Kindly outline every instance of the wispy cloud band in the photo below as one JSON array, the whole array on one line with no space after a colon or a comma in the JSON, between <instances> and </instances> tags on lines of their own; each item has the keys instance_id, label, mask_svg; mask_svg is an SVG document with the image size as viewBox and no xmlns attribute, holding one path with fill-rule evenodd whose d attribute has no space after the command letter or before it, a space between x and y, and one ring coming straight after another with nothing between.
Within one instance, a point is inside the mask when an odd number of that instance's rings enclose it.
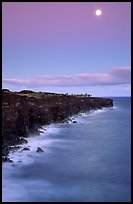
<instances>
[{"instance_id":1,"label":"wispy cloud band","mask_svg":"<svg viewBox=\"0 0 133 204\"><path fill-rule=\"evenodd\" d=\"M3 83L6 83L19 86L32 87L52 86L62 86L66 87L81 86L102 86L113 85L130 84L131 82L131 68L129 67L113 67L109 72L105 73L94 73L96 74L83 73L71 76L66 75L60 76L49 76L43 75L45 76L39 76L33 77L30 79L25 79L27 80L13 78L3 79Z\"/></svg>"}]
</instances>

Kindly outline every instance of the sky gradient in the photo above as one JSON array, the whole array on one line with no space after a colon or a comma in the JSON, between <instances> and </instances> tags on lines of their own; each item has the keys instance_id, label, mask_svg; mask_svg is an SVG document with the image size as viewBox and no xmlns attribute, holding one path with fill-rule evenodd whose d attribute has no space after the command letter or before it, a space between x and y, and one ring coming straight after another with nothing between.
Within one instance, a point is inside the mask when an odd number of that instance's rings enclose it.
<instances>
[{"instance_id":1,"label":"sky gradient","mask_svg":"<svg viewBox=\"0 0 133 204\"><path fill-rule=\"evenodd\" d=\"M35 2L29 3L21 2L2 2L2 72L3 88L7 88L13 91L18 91L22 89L31 89L37 91L46 91L66 93L89 93L95 96L130 96L131 68L131 2L75 2L77 3L69 2L47 2L39 3ZM102 9L102 16L96 16L94 12L98 9Z\"/></svg>"}]
</instances>

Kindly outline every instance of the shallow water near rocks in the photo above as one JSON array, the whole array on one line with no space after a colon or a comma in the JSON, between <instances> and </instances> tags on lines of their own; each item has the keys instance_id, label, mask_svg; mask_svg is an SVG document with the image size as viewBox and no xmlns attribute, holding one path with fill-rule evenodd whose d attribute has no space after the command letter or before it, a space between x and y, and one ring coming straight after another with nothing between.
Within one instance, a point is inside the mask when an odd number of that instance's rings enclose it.
<instances>
[{"instance_id":1,"label":"shallow water near rocks","mask_svg":"<svg viewBox=\"0 0 133 204\"><path fill-rule=\"evenodd\" d=\"M25 147L29 146L30 150L26 151L19 150L15 152L10 152L10 158L14 160L14 163L3 163L2 168L2 202L44 202L48 201L63 202L67 201L78 202L78 201L85 202L126 202L131 201L131 192L130 188L131 174L131 134L130 130L131 126L130 105L130 98L127 97L114 98L114 107L97 111L81 113L76 117L73 118L79 123L54 124L44 127L46 130L38 136L30 137L28 139L28 144L24 144L21 146ZM45 152L36 152L37 147L41 147Z\"/></svg>"}]
</instances>

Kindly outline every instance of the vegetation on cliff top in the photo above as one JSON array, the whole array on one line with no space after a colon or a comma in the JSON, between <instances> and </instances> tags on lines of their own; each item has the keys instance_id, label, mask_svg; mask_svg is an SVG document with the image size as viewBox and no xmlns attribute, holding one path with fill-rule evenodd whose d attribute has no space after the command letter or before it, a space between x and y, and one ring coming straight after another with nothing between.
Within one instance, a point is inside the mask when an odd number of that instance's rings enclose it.
<instances>
[{"instance_id":1,"label":"vegetation on cliff top","mask_svg":"<svg viewBox=\"0 0 133 204\"><path fill-rule=\"evenodd\" d=\"M72 94L64 93L66 94L60 93L61 94L57 93L45 92L38 91L40 92L35 92L31 90L24 90L17 92L12 92L17 94L19 94L17 95L31 97L40 98L44 96L68 96L83 97L89 97L92 95L85 93L87 94ZM3 89L2 91L8 93L12 93L11 91L7 89Z\"/></svg>"}]
</instances>

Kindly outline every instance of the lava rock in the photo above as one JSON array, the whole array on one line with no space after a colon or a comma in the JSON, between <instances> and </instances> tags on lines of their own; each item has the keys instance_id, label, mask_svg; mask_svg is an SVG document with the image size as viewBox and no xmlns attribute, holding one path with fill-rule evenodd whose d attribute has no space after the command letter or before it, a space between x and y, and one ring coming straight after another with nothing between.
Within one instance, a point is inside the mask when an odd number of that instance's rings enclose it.
<instances>
[{"instance_id":1,"label":"lava rock","mask_svg":"<svg viewBox=\"0 0 133 204\"><path fill-rule=\"evenodd\" d=\"M31 154L27 154L27 156L32 157L32 155Z\"/></svg>"},{"instance_id":2,"label":"lava rock","mask_svg":"<svg viewBox=\"0 0 133 204\"><path fill-rule=\"evenodd\" d=\"M77 121L73 121L73 123L77 123Z\"/></svg>"},{"instance_id":3,"label":"lava rock","mask_svg":"<svg viewBox=\"0 0 133 204\"><path fill-rule=\"evenodd\" d=\"M9 150L14 150L14 151L22 148L22 146L11 146L10 145Z\"/></svg>"},{"instance_id":4,"label":"lava rock","mask_svg":"<svg viewBox=\"0 0 133 204\"><path fill-rule=\"evenodd\" d=\"M37 148L36 152L44 152L42 148L38 147Z\"/></svg>"},{"instance_id":5,"label":"lava rock","mask_svg":"<svg viewBox=\"0 0 133 204\"><path fill-rule=\"evenodd\" d=\"M77 115L81 111L86 111L95 110L101 108L113 107L113 100L108 98L93 97L73 95L63 94L59 94L47 92L34 92L30 90L23 90L19 92L11 92L10 90L4 89L2 92L2 155L7 156L10 150L9 147L17 144L28 143L28 141L22 137L28 137L30 134L35 135L39 134L38 128L53 123L66 122L68 117L72 117L70 121L74 123L78 123L72 115Z\"/></svg>"},{"instance_id":6,"label":"lava rock","mask_svg":"<svg viewBox=\"0 0 133 204\"><path fill-rule=\"evenodd\" d=\"M12 162L14 161L9 158L7 157L2 157L2 161L5 162Z\"/></svg>"},{"instance_id":7,"label":"lava rock","mask_svg":"<svg viewBox=\"0 0 133 204\"><path fill-rule=\"evenodd\" d=\"M27 150L26 151L31 149L28 147L24 147L23 150Z\"/></svg>"}]
</instances>

